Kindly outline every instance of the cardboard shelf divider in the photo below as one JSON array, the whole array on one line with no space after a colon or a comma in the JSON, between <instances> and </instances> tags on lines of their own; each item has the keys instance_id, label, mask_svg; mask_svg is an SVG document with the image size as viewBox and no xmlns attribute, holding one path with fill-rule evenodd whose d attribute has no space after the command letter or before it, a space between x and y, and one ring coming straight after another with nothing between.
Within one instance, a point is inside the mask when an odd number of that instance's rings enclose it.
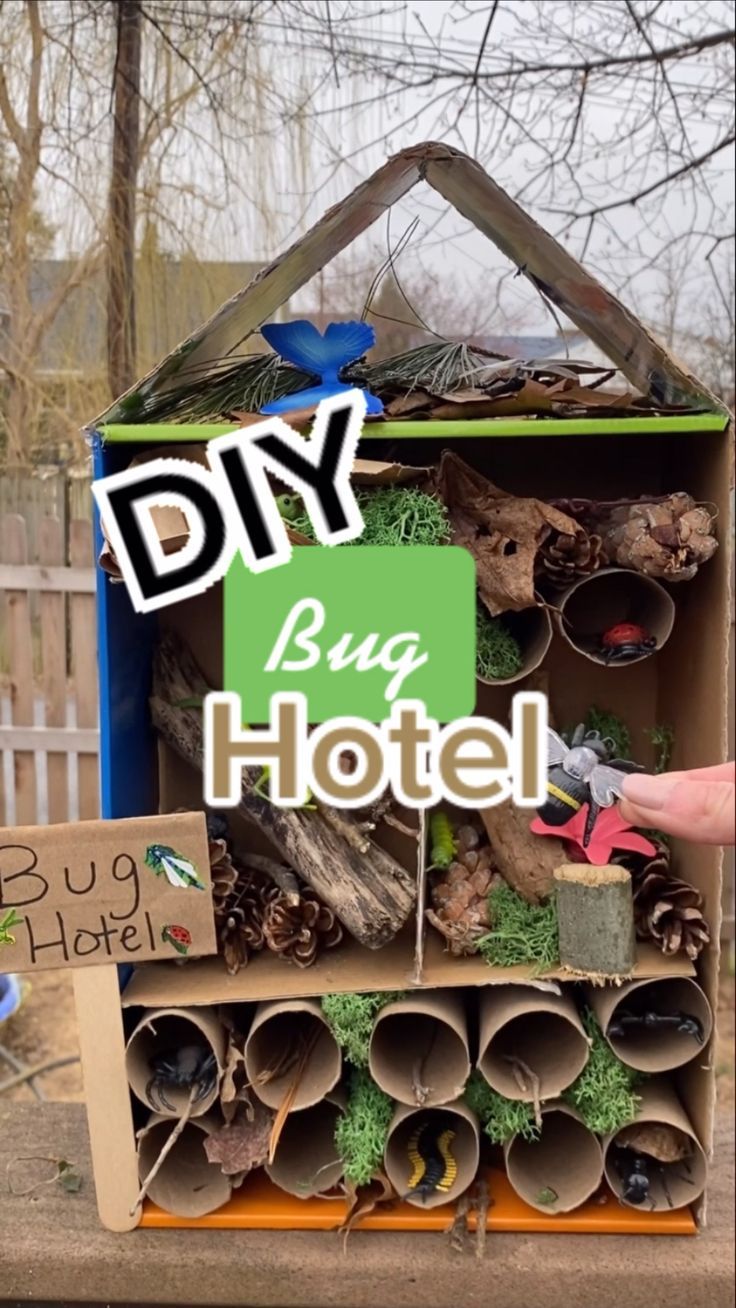
<instances>
[{"instance_id":1,"label":"cardboard shelf divider","mask_svg":"<svg viewBox=\"0 0 736 1308\"><path fill-rule=\"evenodd\" d=\"M156 1007L175 1003L179 1007L198 1004L256 1002L266 999L298 998L323 993L408 990L446 986L477 986L510 983L514 984L576 979L559 969L540 974L531 966L492 967L479 957L455 958L448 954L440 937L433 931L427 937L422 984L413 980L413 940L403 933L382 950L372 951L348 941L322 955L312 967L303 969L292 967L275 954L259 953L235 976L228 976L222 958L214 957L184 964L158 963L136 969L122 994L122 1007ZM683 955L665 958L655 946L638 944L634 979L695 976L695 966Z\"/></svg>"}]
</instances>

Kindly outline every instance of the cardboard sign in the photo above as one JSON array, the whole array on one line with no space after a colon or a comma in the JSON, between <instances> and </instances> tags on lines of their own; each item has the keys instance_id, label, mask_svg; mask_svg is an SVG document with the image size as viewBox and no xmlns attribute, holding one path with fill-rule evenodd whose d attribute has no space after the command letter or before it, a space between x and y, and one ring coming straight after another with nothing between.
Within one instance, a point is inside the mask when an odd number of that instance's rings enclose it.
<instances>
[{"instance_id":1,"label":"cardboard sign","mask_svg":"<svg viewBox=\"0 0 736 1308\"><path fill-rule=\"evenodd\" d=\"M214 954L216 947L205 815L194 812L118 820L102 820L42 827L19 827L0 830L0 972L19 972L110 963L131 963Z\"/></svg>"}]
</instances>

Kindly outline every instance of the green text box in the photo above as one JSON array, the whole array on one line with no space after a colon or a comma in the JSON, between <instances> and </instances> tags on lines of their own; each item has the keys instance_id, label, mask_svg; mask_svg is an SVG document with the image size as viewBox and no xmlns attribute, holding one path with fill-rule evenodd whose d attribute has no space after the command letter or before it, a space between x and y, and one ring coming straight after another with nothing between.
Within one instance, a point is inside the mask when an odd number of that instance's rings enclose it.
<instances>
[{"instance_id":1,"label":"green text box","mask_svg":"<svg viewBox=\"0 0 736 1308\"><path fill-rule=\"evenodd\" d=\"M295 547L289 563L257 575L250 572L239 557L229 569L224 586L224 688L241 696L244 723L259 724L269 720L269 702L272 694L299 691L308 697L308 720L314 723L347 714L378 722L387 717L396 699L423 700L429 715L443 723L473 712L475 701L475 565L470 553L458 547L342 547ZM340 670L329 664L328 655L349 634L350 640L342 652L346 659L374 635L362 658L372 662L381 654L390 667L374 666L359 671L354 661ZM308 656L295 646L295 637L322 623L309 639L320 652L315 666L286 670L284 660L302 661ZM291 619L292 637L286 641L283 627ZM425 655L427 660L410 671L410 663ZM273 655L280 638L284 656ZM300 616L293 615L294 606L303 602ZM280 663L274 670L266 670L270 660ZM310 645L308 657L313 661L316 652Z\"/></svg>"}]
</instances>

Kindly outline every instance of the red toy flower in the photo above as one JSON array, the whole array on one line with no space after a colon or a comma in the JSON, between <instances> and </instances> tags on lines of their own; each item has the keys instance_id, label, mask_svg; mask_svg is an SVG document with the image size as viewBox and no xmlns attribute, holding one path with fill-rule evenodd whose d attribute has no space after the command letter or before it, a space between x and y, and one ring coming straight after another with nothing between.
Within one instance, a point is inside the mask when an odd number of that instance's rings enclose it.
<instances>
[{"instance_id":1,"label":"red toy flower","mask_svg":"<svg viewBox=\"0 0 736 1308\"><path fill-rule=\"evenodd\" d=\"M550 826L537 816L530 824L530 829L534 834L554 836L575 846L575 861L586 861L598 866L607 865L614 850L625 850L653 856L656 852L654 845L623 820L617 805L602 809L596 819L587 848L583 844L588 808L586 803L563 826Z\"/></svg>"}]
</instances>

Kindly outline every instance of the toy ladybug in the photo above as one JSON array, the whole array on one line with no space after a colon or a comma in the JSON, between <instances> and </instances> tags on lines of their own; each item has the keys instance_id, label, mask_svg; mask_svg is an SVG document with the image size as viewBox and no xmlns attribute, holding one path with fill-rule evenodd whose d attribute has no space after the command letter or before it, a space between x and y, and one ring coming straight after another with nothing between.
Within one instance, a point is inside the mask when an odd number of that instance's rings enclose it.
<instances>
[{"instance_id":1,"label":"toy ladybug","mask_svg":"<svg viewBox=\"0 0 736 1308\"><path fill-rule=\"evenodd\" d=\"M606 664L642 657L654 652L657 646L656 638L648 634L642 626L634 623L620 623L605 631L601 636L599 652Z\"/></svg>"},{"instance_id":2,"label":"toy ladybug","mask_svg":"<svg viewBox=\"0 0 736 1308\"><path fill-rule=\"evenodd\" d=\"M175 924L168 924L163 927L161 937L164 943L170 944L181 955L185 958L192 943L192 937L190 931L185 927Z\"/></svg>"}]
</instances>

